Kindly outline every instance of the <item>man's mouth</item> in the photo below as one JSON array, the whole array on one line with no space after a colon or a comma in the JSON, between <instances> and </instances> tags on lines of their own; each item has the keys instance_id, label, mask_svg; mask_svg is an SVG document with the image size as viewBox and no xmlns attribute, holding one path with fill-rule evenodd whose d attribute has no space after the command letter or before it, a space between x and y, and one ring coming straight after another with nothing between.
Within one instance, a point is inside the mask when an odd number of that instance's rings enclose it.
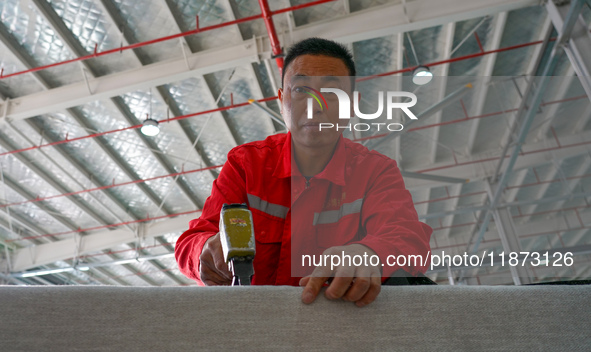
<instances>
[{"instance_id":1,"label":"man's mouth","mask_svg":"<svg viewBox=\"0 0 591 352\"><path fill-rule=\"evenodd\" d=\"M320 122L307 122L303 124L302 127L314 128L318 128L320 126Z\"/></svg>"}]
</instances>

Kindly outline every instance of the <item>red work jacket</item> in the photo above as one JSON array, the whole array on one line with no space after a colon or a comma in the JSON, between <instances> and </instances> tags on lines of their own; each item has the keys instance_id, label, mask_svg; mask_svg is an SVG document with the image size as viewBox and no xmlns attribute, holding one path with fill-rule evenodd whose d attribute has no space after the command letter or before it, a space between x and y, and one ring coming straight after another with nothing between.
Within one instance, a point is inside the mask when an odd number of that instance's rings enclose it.
<instances>
[{"instance_id":1,"label":"red work jacket","mask_svg":"<svg viewBox=\"0 0 591 352\"><path fill-rule=\"evenodd\" d=\"M247 203L253 215L256 244L253 284L264 285L298 285L299 278L310 273L313 268L302 267L300 253L320 255L325 248L359 243L371 248L380 258L384 279L400 268L412 274L424 273L428 264L428 260L417 266L386 265L388 256L420 255L427 259L432 228L419 221L410 193L405 188L402 176L394 160L341 136L331 160L322 172L307 180L301 174L292 158L291 147L291 133L270 136L264 140L241 145L231 150L218 178L214 181L211 195L206 201L200 218L191 221L188 229L176 242L175 255L181 272L203 285L199 275L199 256L207 239L219 232L219 215L223 203ZM298 248L292 252L292 239Z\"/></svg>"}]
</instances>

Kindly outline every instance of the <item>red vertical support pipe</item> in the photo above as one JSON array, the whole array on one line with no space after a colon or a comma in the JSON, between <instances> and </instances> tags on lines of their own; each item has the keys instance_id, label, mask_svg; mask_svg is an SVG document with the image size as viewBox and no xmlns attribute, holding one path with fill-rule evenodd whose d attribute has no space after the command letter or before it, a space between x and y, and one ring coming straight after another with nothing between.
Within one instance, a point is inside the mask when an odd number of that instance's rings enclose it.
<instances>
[{"instance_id":1,"label":"red vertical support pipe","mask_svg":"<svg viewBox=\"0 0 591 352\"><path fill-rule=\"evenodd\" d=\"M259 0L259 4L261 9L262 16L265 23L272 47L273 57L274 57L278 67L280 75L282 75L282 73L284 62L282 55L283 53L281 47L272 18L272 14L269 8L267 0Z\"/></svg>"}]
</instances>

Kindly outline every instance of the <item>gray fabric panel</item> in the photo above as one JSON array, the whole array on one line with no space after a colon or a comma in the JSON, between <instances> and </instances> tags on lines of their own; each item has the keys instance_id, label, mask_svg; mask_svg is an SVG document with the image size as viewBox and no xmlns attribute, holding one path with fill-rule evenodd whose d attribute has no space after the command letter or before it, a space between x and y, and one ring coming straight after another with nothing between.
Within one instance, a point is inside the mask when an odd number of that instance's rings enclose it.
<instances>
[{"instance_id":1,"label":"gray fabric panel","mask_svg":"<svg viewBox=\"0 0 591 352\"><path fill-rule=\"evenodd\" d=\"M267 202L256 196L251 194L247 194L248 199L250 207L279 218L285 219L289 210L287 207L277 204Z\"/></svg>"},{"instance_id":2,"label":"gray fabric panel","mask_svg":"<svg viewBox=\"0 0 591 352\"><path fill-rule=\"evenodd\" d=\"M300 303L301 287L233 287L137 288L115 287L32 287L2 286L0 290L0 351L154 351L221 350L273 351L286 350L309 351L319 350L368 351L401 350L406 351L489 351L506 350L529 351L591 351L591 288L587 286L475 287L428 286L416 287L383 287L377 302L360 309L348 302L326 300L322 295L311 306Z\"/></svg>"}]
</instances>

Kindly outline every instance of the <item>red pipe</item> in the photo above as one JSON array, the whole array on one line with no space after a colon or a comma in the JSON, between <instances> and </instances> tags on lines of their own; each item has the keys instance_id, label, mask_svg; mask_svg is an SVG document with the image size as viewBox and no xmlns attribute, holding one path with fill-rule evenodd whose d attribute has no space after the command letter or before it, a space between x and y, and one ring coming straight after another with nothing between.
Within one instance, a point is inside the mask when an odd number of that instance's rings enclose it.
<instances>
[{"instance_id":1,"label":"red pipe","mask_svg":"<svg viewBox=\"0 0 591 352\"><path fill-rule=\"evenodd\" d=\"M102 132L76 138L59 141L37 146L0 153L0 156L38 149L49 146L53 146L83 139L91 138L141 127L141 124L124 128ZM36 199L22 202L0 205L0 208L59 197L88 192L130 184L143 182L157 178L172 177L176 176L177 174L170 174L144 180L140 180L114 185L116 184L82 191ZM517 109L497 112L445 122L413 128L408 131L412 131L461 122L473 119L482 118L503 114L516 111ZM223 111L248 105L250 103L241 103L219 108L176 117L171 119L162 120L158 122L168 122L220 111ZM467 59L485 54L510 50L540 43L541 42L532 42L499 49L489 52L470 55L464 57L456 58L453 60ZM464 163L460 163L439 168L438 169L473 163L485 162L498 159L496 158L490 158ZM585 98L586 95L576 97L568 98L556 101L542 103L545 105ZM321 0L313 3L305 4L292 7L293 8L301 8L321 3L328 2L334 0ZM357 139L353 141L359 141L383 137L388 134L381 134L379 135ZM372 76L374 78L399 73L404 70L399 71L394 71ZM548 148L538 151L532 151L521 154L526 154L557 149L561 148ZM269 97L257 101L262 102L278 99L277 97ZM564 146L565 147L587 144L587 142ZM417 172L426 172L436 170L434 169L425 169ZM290 8L277 11L275 13L287 12ZM358 79L358 81L368 80L366 77ZM182 174L198 171L194 170L178 174ZM440 63L432 63L431 66L435 65Z\"/></svg>"},{"instance_id":2,"label":"red pipe","mask_svg":"<svg viewBox=\"0 0 591 352\"><path fill-rule=\"evenodd\" d=\"M126 249L117 251L111 251L104 253L100 253L81 256L80 255L79 259L114 254L118 254L126 252L134 251L138 250L151 249L171 244L169 243L165 243L161 244L157 244L143 247ZM576 211L582 208L591 208L588 206L578 206L580 207L575 207L564 209L526 214L524 215L533 215L544 214L550 212L554 212L574 210ZM434 250L453 247L460 246L467 246L467 244L462 244L448 246L436 247L431 248ZM473 223L465 224L460 224L454 226L458 227L462 225L472 225L477 223ZM529 237L539 234L537 233L532 234L526 235ZM581 224L581 227L575 229L588 228ZM435 228L434 231L446 228L448 227L442 228ZM494 240L488 240L491 241L499 241L499 238ZM513 216L514 219L521 216ZM548 234L545 232L538 235Z\"/></svg>"},{"instance_id":3,"label":"red pipe","mask_svg":"<svg viewBox=\"0 0 591 352\"><path fill-rule=\"evenodd\" d=\"M44 197L38 197L34 199L6 204L0 204L0 208L21 205L23 204L49 200L51 199L70 196L113 188L123 186L141 183L145 183L146 182L164 178L173 177L209 170L222 167L223 163L222 165L211 166L209 167L185 171L164 175L157 176L149 178L130 181L117 184L113 183L113 184L84 190L50 196Z\"/></svg>"},{"instance_id":4,"label":"red pipe","mask_svg":"<svg viewBox=\"0 0 591 352\"><path fill-rule=\"evenodd\" d=\"M587 229L591 229L591 227L587 226L583 226L569 229L565 229L557 231L552 231L536 233L533 233L525 235L521 235L520 238L526 238L539 236L552 234L556 234L562 231L580 230ZM466 247L470 244L468 243L459 243L461 244L456 244L443 246L433 247L431 249L432 251L442 249L457 247ZM502 240L498 239L491 239L489 240L484 240L480 242L482 243L499 242Z\"/></svg>"},{"instance_id":5,"label":"red pipe","mask_svg":"<svg viewBox=\"0 0 591 352\"><path fill-rule=\"evenodd\" d=\"M527 214L523 214L512 216L513 219L522 217L554 213L560 212L571 211L576 211L580 221L580 219L578 212L579 209L587 209L591 208L590 204L585 206L581 206L573 207L562 209L558 209L531 213ZM469 222L471 223L466 223L453 225L449 226L441 226L433 229L433 231L437 231L450 228L467 226L474 225L478 224L480 222ZM567 229L568 231L573 230L577 230L585 227L581 220L581 226L577 228L571 228ZM528 234L526 235L521 235L524 237L528 237L533 234ZM551 233L557 231L551 231L549 232L543 232L543 234Z\"/></svg>"},{"instance_id":6,"label":"red pipe","mask_svg":"<svg viewBox=\"0 0 591 352\"><path fill-rule=\"evenodd\" d=\"M283 67L283 54L273 21L271 12L268 5L267 0L259 0L259 4L265 24L270 41L274 58L278 67L280 76L282 75Z\"/></svg>"},{"instance_id":7,"label":"red pipe","mask_svg":"<svg viewBox=\"0 0 591 352\"><path fill-rule=\"evenodd\" d=\"M449 121L432 124L411 128L408 131L408 132L442 126L449 125L466 121L501 115L518 111L519 109L515 108L515 109L504 110L470 117L465 117L461 119L451 120ZM587 98L587 95L582 95L578 96L549 102L545 102L541 105L544 106L571 101L580 99ZM384 133L382 134L354 139L353 141L357 142L367 140L376 139L384 137L390 133Z\"/></svg>"},{"instance_id":8,"label":"red pipe","mask_svg":"<svg viewBox=\"0 0 591 352\"><path fill-rule=\"evenodd\" d=\"M456 196L450 196L442 198L438 198L425 201L415 202L414 205L418 205L427 203L431 203L449 200L457 198L467 197L472 196L485 194L488 192L484 191L479 191L481 192L474 192L460 195Z\"/></svg>"},{"instance_id":9,"label":"red pipe","mask_svg":"<svg viewBox=\"0 0 591 352\"><path fill-rule=\"evenodd\" d=\"M489 51L481 52L477 53L450 59L425 64L429 67L436 66L479 57L491 54L496 53L513 50L529 46L541 44L544 42L543 40L520 44L512 46ZM403 69L361 78L356 80L356 82L359 82L375 78L408 72L411 72L419 66L414 66L412 67L408 67ZM557 39L555 37L550 39L550 41L554 41Z\"/></svg>"},{"instance_id":10,"label":"red pipe","mask_svg":"<svg viewBox=\"0 0 591 352\"><path fill-rule=\"evenodd\" d=\"M152 249L168 245L173 245L170 243L160 243L158 244L135 248L136 247L122 250L114 251L102 252L98 253L79 256L78 259L88 258L93 257L108 255L118 254L131 251L141 250Z\"/></svg>"},{"instance_id":11,"label":"red pipe","mask_svg":"<svg viewBox=\"0 0 591 352\"><path fill-rule=\"evenodd\" d=\"M136 223L140 223L149 221L162 219L174 217L196 213L201 212L201 210L193 210L191 211L182 212L180 213L168 214L156 217L147 217L147 218L112 224L105 225L82 229L61 232L59 233L39 235L35 236L31 236L15 239L11 239L4 241L7 243L23 240L28 240L45 237L58 236L68 234L99 230L102 229L123 226Z\"/></svg>"},{"instance_id":12,"label":"red pipe","mask_svg":"<svg viewBox=\"0 0 591 352\"><path fill-rule=\"evenodd\" d=\"M114 184L80 191L40 198L40 197L30 200L6 204L0 204L0 208L36 202L61 197L101 190L138 183L142 183L148 181L162 178L171 177L222 167L224 165L218 165L205 168L158 176L146 179L142 179L118 184ZM8 154L12 154L25 151L68 142L123 130L140 127L139 125L122 129L105 132L98 134L80 137L27 148L1 153L0 156ZM408 130L409 131L448 124L461 122L472 119L492 116L508 112L498 112L441 123L423 126ZM468 164L499 160L495 157L483 159L462 163L458 163L438 168L415 171L419 173ZM520 153L522 155L582 145L589 144L589 142L582 142L568 145L531 151ZM467 194L458 196L437 199L415 203L415 205L474 195L475 194ZM550 181L539 181L538 183L507 187L507 189L526 187L545 183L562 181L560 180L552 180ZM173 119L180 119L210 112L212 112L208 111L177 117ZM384 137L386 134L357 139L354 141ZM585 177L590 175L568 177L567 180ZM247 103L243 103L232 106L235 107L243 106ZM223 109L227 109L232 107L223 107L215 110ZM171 120L163 120L160 122L167 122ZM547 102L546 106L554 102ZM576 98L587 97L585 95ZM268 100L274 98L264 98ZM573 100L571 98L563 100ZM486 192L477 192L476 194Z\"/></svg>"},{"instance_id":13,"label":"red pipe","mask_svg":"<svg viewBox=\"0 0 591 352\"><path fill-rule=\"evenodd\" d=\"M47 234L35 236L23 237L24 238L6 240L5 242L8 243L24 240L28 240L45 237L58 236L67 234L84 232L127 225L135 223L139 223L184 215L200 212L202 210L194 210L185 212L165 215L156 217L148 217L144 219L141 219L118 223L99 226L83 229L74 230L51 234ZM591 208L591 206L580 206L566 209L560 209L535 213L512 216L514 218L530 215L535 215L556 212L561 212L565 210L574 210ZM433 228L433 231L437 231L445 229L473 225L477 225L476 221L471 223L459 224L443 227ZM578 228L570 228L569 230L577 230L590 227L582 226ZM527 234L520 237L530 237L534 234ZM543 235L547 233L539 233ZM557 231L551 231L552 233Z\"/></svg>"},{"instance_id":14,"label":"red pipe","mask_svg":"<svg viewBox=\"0 0 591 352\"><path fill-rule=\"evenodd\" d=\"M499 160L499 157L494 157L490 158L469 161L467 162L457 163L439 167L421 170L414 172L421 173L433 171L455 167L465 165L490 161ZM563 145L559 147L544 148L542 149L525 152L521 152L520 155L525 155L543 152L550 151L572 147L591 144L591 140L586 142L575 143L568 145ZM506 159L510 156L505 156Z\"/></svg>"},{"instance_id":15,"label":"red pipe","mask_svg":"<svg viewBox=\"0 0 591 352\"><path fill-rule=\"evenodd\" d=\"M337 1L339 0L319 0L321 1L316 1L304 4L296 5L291 7L278 10L271 12L272 15L275 15L287 12L289 12L301 9L315 5L318 5L330 2Z\"/></svg>"},{"instance_id":16,"label":"red pipe","mask_svg":"<svg viewBox=\"0 0 591 352\"><path fill-rule=\"evenodd\" d=\"M87 60L93 58L121 52L127 50L135 49L149 45L183 37L216 29L263 18L263 14L259 14L232 21L225 22L220 24L199 28L189 31L176 34L142 42L100 52L96 52L96 50L91 54L47 65L37 67L22 71L20 71L7 75L3 75L3 69L0 75L0 79L2 79L24 74L35 72L54 67L63 65L74 62ZM313 6L337 0L321 0L294 6L275 11L273 12L269 11L267 16L271 16L282 13L292 11Z\"/></svg>"},{"instance_id":17,"label":"red pipe","mask_svg":"<svg viewBox=\"0 0 591 352\"><path fill-rule=\"evenodd\" d=\"M88 138L92 138L108 134L142 127L140 125L130 126L130 127L97 133L72 139L68 139L47 144L0 153L0 156L37 149L44 147L57 145ZM171 119L162 120L158 122L166 122L183 119L204 114L227 110L248 105L250 103L243 103L241 104L236 104L224 107L176 117ZM541 40L536 42L526 43L482 53L473 54L462 57L452 59L458 61L494 53L511 50L531 45L540 44ZM417 127L409 130L410 131L465 121L471 119L486 117L516 111L516 109L499 112L490 114L440 123L440 124ZM356 80L358 82L408 71L412 71L415 67L411 67L401 70L388 72L372 76L360 78ZM387 134L382 134L374 136L357 139L353 141L359 141L383 137ZM306 5L311 6L311 4L318 4L335 0L320 0ZM256 101L263 102L277 99L277 97L270 97ZM445 61L442 61L429 64L431 66L438 65ZM565 101L572 100L572 98L562 100ZM301 8L304 5L297 5ZM543 103L546 105L551 103Z\"/></svg>"},{"instance_id":18,"label":"red pipe","mask_svg":"<svg viewBox=\"0 0 591 352\"><path fill-rule=\"evenodd\" d=\"M37 146L34 146L0 153L0 156L18 153L71 142L88 138L92 138L118 132L139 128L143 125L135 125L133 126L92 134L71 139L67 139ZM510 109L491 113L433 124L412 128L408 130L409 132L424 129L458 123L474 119L477 119L500 115L517 111L519 109ZM219 108L176 117L168 119L160 120L159 123L167 122L184 119L200 115L233 109L249 105L251 103L241 103ZM558 103L586 98L586 95L583 95L575 97L542 103L543 106ZM385 133L372 136L355 139L353 141L357 142L371 139L375 139L385 137L389 133ZM264 102L278 99L277 95L274 97L268 97L256 101L260 102Z\"/></svg>"},{"instance_id":19,"label":"red pipe","mask_svg":"<svg viewBox=\"0 0 591 352\"><path fill-rule=\"evenodd\" d=\"M128 130L142 128L142 124L136 125L114 130L96 133L71 139L67 139L46 144L0 153L0 156L8 155L41 148L45 147L58 145L89 138L93 138L105 135ZM191 114L179 116L172 118L160 120L159 123L174 121L188 118L200 115L219 112L250 105L249 101L244 103L236 104ZM270 97L257 100L259 102L264 102L277 99L277 96L273 97Z\"/></svg>"},{"instance_id":20,"label":"red pipe","mask_svg":"<svg viewBox=\"0 0 591 352\"><path fill-rule=\"evenodd\" d=\"M171 243L162 243L143 247L126 249L117 251L111 251L104 253L91 254L78 257L81 259L91 257L101 256L105 255L118 254L126 252L134 251L138 250L151 249L164 246ZM589 208L591 206L580 206L574 207L564 209L560 209L551 211L546 211L520 215L511 217L516 218L523 216L530 215L534 215L545 214L550 212L569 211L573 210L577 212L577 216L578 216L581 223L581 227L585 227L580 219L580 215L578 213L578 209ZM468 224L458 224L461 225L472 225L476 222ZM431 249L440 249L444 247L435 247ZM443 228L437 228L433 231L438 230ZM466 244L461 244L457 246L468 245ZM530 236L533 234L527 234Z\"/></svg>"},{"instance_id":21,"label":"red pipe","mask_svg":"<svg viewBox=\"0 0 591 352\"><path fill-rule=\"evenodd\" d=\"M536 212L531 213L527 214L521 214L513 216L511 217L514 218L518 218L527 216L531 216L538 215L554 213L558 212L573 211L573 210L577 213L577 217L579 217L579 220L582 226L585 226L582 222L578 213L579 208L580 209L586 209L591 208L590 204L585 206L577 206L568 208L564 208L551 210Z\"/></svg>"},{"instance_id":22,"label":"red pipe","mask_svg":"<svg viewBox=\"0 0 591 352\"><path fill-rule=\"evenodd\" d=\"M504 189L508 190L516 188L521 188L540 185L543 184L559 182L560 182L564 181L561 179L554 179L550 180L544 181L539 181L535 183L526 184L513 186L508 186ZM591 177L591 174L583 174L585 175L567 177L564 179L569 180Z\"/></svg>"},{"instance_id":23,"label":"red pipe","mask_svg":"<svg viewBox=\"0 0 591 352\"><path fill-rule=\"evenodd\" d=\"M109 185L67 193L44 197L38 197L34 199L24 201L5 204L0 204L0 208L2 208L38 202L56 198L64 197L97 191L123 186L151 181L164 178L173 177L209 170L222 167L224 164L209 167L185 171L142 179L116 184L114 183ZM459 196L451 196L423 201L413 203L419 205L427 203L431 203L449 200L457 198L468 197L478 195L486 194L486 191L482 191L458 195ZM541 181L534 183L505 187L506 190L529 187L549 183L563 182L563 179L551 179L553 180ZM584 175L567 177L566 180L570 180L591 177L591 174L586 174Z\"/></svg>"}]
</instances>

